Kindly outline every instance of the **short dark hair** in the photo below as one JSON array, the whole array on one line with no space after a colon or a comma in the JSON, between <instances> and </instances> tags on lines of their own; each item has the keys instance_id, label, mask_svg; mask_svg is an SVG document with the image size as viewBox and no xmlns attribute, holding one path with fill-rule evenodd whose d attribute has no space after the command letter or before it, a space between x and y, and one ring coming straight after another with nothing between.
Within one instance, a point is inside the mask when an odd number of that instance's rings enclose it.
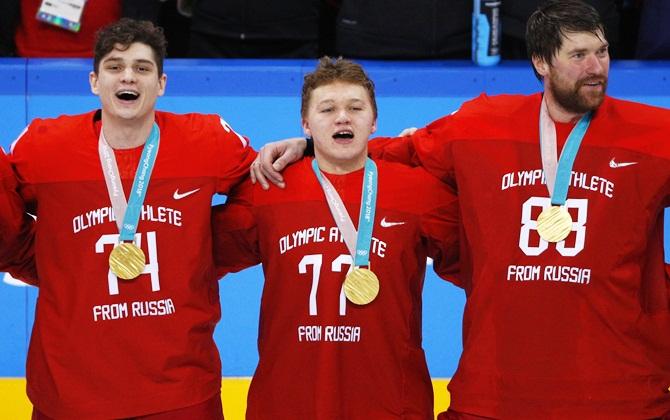
<instances>
[{"instance_id":1,"label":"short dark hair","mask_svg":"<svg viewBox=\"0 0 670 420\"><path fill-rule=\"evenodd\" d=\"M306 117L312 91L319 87L335 82L342 82L349 83L361 86L365 88L368 94L373 110L374 117L377 118L377 107L376 103L374 82L368 76L360 65L352 61L344 59L341 57L334 59L324 55L319 61L315 70L304 77L304 81L302 89L302 96L301 113L302 117Z\"/></svg>"},{"instance_id":2,"label":"short dark hair","mask_svg":"<svg viewBox=\"0 0 670 420\"><path fill-rule=\"evenodd\" d=\"M166 50L167 42L162 28L155 26L151 21L143 21L127 18L123 18L118 21L101 28L96 35L96 41L94 49L94 73L98 73L100 61L118 46L123 46L122 51L128 48L134 43L144 43L152 49L157 66L159 76L163 74L163 62L166 55Z\"/></svg>"},{"instance_id":3,"label":"short dark hair","mask_svg":"<svg viewBox=\"0 0 670 420\"><path fill-rule=\"evenodd\" d=\"M580 0L549 0L540 5L527 21L526 32L526 45L529 58L539 58L550 64L562 46L563 38L568 33L589 32L599 37L604 33L604 25L596 9ZM541 77L533 67L537 77L541 80Z\"/></svg>"}]
</instances>

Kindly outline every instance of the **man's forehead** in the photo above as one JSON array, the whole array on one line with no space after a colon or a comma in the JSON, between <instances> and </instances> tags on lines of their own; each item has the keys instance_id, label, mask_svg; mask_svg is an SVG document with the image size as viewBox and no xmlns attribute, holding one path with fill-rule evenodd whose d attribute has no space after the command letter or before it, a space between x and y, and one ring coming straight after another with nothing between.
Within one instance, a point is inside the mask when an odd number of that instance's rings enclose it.
<instances>
[{"instance_id":1,"label":"man's forehead","mask_svg":"<svg viewBox=\"0 0 670 420\"><path fill-rule=\"evenodd\" d=\"M349 103L354 102L365 102L369 100L365 92L358 93L339 91L332 91L330 92L320 92L316 95L317 103L321 104L339 102L345 102Z\"/></svg>"},{"instance_id":2,"label":"man's forehead","mask_svg":"<svg viewBox=\"0 0 670 420\"><path fill-rule=\"evenodd\" d=\"M599 29L594 32L587 31L573 32L564 32L561 36L561 50L570 49L582 44L588 44L607 45L608 43L602 30Z\"/></svg>"},{"instance_id":3,"label":"man's forehead","mask_svg":"<svg viewBox=\"0 0 670 420\"><path fill-rule=\"evenodd\" d=\"M134 61L149 62L155 65L156 63L153 51L150 46L139 42L135 42L127 46L120 44L115 44L113 49L108 54L103 57L102 61L118 61L129 60Z\"/></svg>"}]
</instances>

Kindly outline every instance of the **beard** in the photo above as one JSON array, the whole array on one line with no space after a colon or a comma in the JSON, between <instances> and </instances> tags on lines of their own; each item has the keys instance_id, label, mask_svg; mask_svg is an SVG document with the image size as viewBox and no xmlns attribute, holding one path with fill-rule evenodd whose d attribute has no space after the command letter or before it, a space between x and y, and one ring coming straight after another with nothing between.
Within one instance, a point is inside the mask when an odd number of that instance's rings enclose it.
<instances>
[{"instance_id":1,"label":"beard","mask_svg":"<svg viewBox=\"0 0 670 420\"><path fill-rule=\"evenodd\" d=\"M550 75L551 84L550 89L552 94L558 104L567 111L579 114L583 114L587 112L594 111L600 106L604 99L608 81L606 77L592 77L581 79L571 85L567 82L563 81L555 72ZM601 82L602 89L598 91L582 91L582 87L587 83Z\"/></svg>"}]
</instances>

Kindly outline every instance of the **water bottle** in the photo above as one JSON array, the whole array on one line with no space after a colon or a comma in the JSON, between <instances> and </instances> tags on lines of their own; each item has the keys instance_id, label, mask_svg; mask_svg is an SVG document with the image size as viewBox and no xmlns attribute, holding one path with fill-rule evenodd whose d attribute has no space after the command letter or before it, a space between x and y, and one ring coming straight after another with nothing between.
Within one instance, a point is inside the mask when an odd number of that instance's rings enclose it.
<instances>
[{"instance_id":1,"label":"water bottle","mask_svg":"<svg viewBox=\"0 0 670 420\"><path fill-rule=\"evenodd\" d=\"M472 60L477 64L483 66L489 66L496 65L500 60L500 45L501 33L500 14L501 0L473 0L472 43Z\"/></svg>"}]
</instances>

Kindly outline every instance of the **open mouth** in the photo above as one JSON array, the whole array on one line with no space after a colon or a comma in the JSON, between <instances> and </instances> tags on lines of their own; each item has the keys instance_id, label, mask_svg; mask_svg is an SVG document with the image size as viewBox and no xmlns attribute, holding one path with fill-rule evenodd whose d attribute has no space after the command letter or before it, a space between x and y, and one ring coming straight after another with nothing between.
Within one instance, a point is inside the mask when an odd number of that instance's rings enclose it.
<instances>
[{"instance_id":1,"label":"open mouth","mask_svg":"<svg viewBox=\"0 0 670 420\"><path fill-rule=\"evenodd\" d=\"M333 137L335 139L352 139L354 136L353 132L348 130L342 130L344 131L339 131L334 134Z\"/></svg>"},{"instance_id":2,"label":"open mouth","mask_svg":"<svg viewBox=\"0 0 670 420\"><path fill-rule=\"evenodd\" d=\"M597 87L602 86L604 85L604 81L600 80L591 80L587 81L582 82L582 86L593 87Z\"/></svg>"},{"instance_id":3,"label":"open mouth","mask_svg":"<svg viewBox=\"0 0 670 420\"><path fill-rule=\"evenodd\" d=\"M116 93L116 97L122 100L127 101L132 101L137 100L140 96L138 92L133 91L129 90L124 90Z\"/></svg>"}]
</instances>

